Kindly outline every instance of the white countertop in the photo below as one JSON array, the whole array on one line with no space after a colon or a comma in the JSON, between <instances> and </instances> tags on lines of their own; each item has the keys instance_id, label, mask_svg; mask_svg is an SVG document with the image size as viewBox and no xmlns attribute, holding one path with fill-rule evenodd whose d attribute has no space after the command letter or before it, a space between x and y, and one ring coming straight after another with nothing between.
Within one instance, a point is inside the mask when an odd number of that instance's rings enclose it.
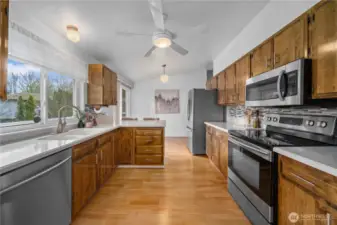
<instances>
[{"instance_id":1,"label":"white countertop","mask_svg":"<svg viewBox=\"0 0 337 225\"><path fill-rule=\"evenodd\" d=\"M205 124L213 127L220 130L228 133L228 130L241 130L248 129L244 126L242 126L231 123L223 122L205 122Z\"/></svg>"},{"instance_id":2,"label":"white countertop","mask_svg":"<svg viewBox=\"0 0 337 225\"><path fill-rule=\"evenodd\" d=\"M0 147L0 175L7 172L30 163L73 146L101 135L105 133L109 132L121 127L165 127L166 123L167 122L159 120L161 121L124 121L119 125L110 125L106 124L100 125L94 128L85 128L90 130L90 134L78 136L74 136L73 139L63 140L39 140L41 137L34 139L27 140L1 146Z\"/></svg>"},{"instance_id":3,"label":"white countertop","mask_svg":"<svg viewBox=\"0 0 337 225\"><path fill-rule=\"evenodd\" d=\"M312 167L337 177L337 146L329 146L327 147L276 147L272 150L279 154L295 160Z\"/></svg>"}]
</instances>

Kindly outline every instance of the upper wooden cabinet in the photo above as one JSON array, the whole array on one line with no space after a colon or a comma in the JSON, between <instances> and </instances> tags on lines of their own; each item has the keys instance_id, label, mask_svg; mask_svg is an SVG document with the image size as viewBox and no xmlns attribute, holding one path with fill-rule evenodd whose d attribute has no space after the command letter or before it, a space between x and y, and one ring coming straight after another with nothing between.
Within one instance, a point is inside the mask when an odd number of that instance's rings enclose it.
<instances>
[{"instance_id":1,"label":"upper wooden cabinet","mask_svg":"<svg viewBox=\"0 0 337 225\"><path fill-rule=\"evenodd\" d=\"M311 54L309 56L312 60L313 86L313 98L337 98L337 33L337 1L331 0L330 1L326 0L319 3L312 10L309 19L310 22L309 27L309 45Z\"/></svg>"},{"instance_id":2,"label":"upper wooden cabinet","mask_svg":"<svg viewBox=\"0 0 337 225\"><path fill-rule=\"evenodd\" d=\"M225 103L228 104L235 104L236 102L237 95L236 94L236 89L235 64L233 64L225 70L225 80L226 94Z\"/></svg>"},{"instance_id":3,"label":"upper wooden cabinet","mask_svg":"<svg viewBox=\"0 0 337 225\"><path fill-rule=\"evenodd\" d=\"M88 78L89 82L88 87L88 104L93 105L117 105L117 74L112 71L103 64L89 64L89 71Z\"/></svg>"},{"instance_id":4,"label":"upper wooden cabinet","mask_svg":"<svg viewBox=\"0 0 337 225\"><path fill-rule=\"evenodd\" d=\"M269 39L263 43L255 49L253 51L251 54L251 76L255 76L270 70L273 69L273 39Z\"/></svg>"},{"instance_id":5,"label":"upper wooden cabinet","mask_svg":"<svg viewBox=\"0 0 337 225\"><path fill-rule=\"evenodd\" d=\"M225 73L223 70L222 72L221 72L217 75L218 77L217 89L218 91L218 104L220 105L224 105L225 103Z\"/></svg>"},{"instance_id":6,"label":"upper wooden cabinet","mask_svg":"<svg viewBox=\"0 0 337 225\"><path fill-rule=\"evenodd\" d=\"M307 30L307 15L305 14L300 17L287 26L274 36L274 68L284 65L297 59L307 57L307 37L308 39Z\"/></svg>"},{"instance_id":7,"label":"upper wooden cabinet","mask_svg":"<svg viewBox=\"0 0 337 225\"><path fill-rule=\"evenodd\" d=\"M9 4L8 0L3 0L1 1L0 2L0 32L0 100L4 101L7 100L7 69L8 49L8 16Z\"/></svg>"},{"instance_id":8,"label":"upper wooden cabinet","mask_svg":"<svg viewBox=\"0 0 337 225\"><path fill-rule=\"evenodd\" d=\"M243 104L245 103L246 95L246 80L250 78L250 55L247 55L237 61L236 66L236 88L237 88L236 92L237 96L236 101L237 104Z\"/></svg>"}]
</instances>

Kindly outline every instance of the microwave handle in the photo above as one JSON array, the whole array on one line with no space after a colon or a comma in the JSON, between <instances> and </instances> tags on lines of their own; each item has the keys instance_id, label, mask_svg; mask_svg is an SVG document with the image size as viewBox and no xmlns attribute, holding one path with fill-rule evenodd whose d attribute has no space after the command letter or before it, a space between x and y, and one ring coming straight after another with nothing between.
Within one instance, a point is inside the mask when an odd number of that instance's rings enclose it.
<instances>
[{"instance_id":1,"label":"microwave handle","mask_svg":"<svg viewBox=\"0 0 337 225\"><path fill-rule=\"evenodd\" d=\"M277 84L277 90L279 98L282 101L284 101L285 96L287 91L285 89L284 94L282 94L281 89L281 83L282 77L284 77L286 73L285 74L285 70L282 70L279 75L278 77Z\"/></svg>"}]
</instances>

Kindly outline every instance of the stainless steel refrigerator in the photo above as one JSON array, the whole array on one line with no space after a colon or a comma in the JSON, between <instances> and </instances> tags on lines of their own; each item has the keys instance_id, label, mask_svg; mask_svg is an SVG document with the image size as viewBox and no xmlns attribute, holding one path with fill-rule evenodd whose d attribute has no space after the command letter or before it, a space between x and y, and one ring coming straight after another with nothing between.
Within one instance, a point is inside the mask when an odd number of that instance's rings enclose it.
<instances>
[{"instance_id":1,"label":"stainless steel refrigerator","mask_svg":"<svg viewBox=\"0 0 337 225\"><path fill-rule=\"evenodd\" d=\"M188 142L188 148L193 155L197 155L206 154L206 143L205 139L206 137L205 126L204 122L221 122L225 120L225 116L226 112L224 107L217 104L217 90L193 89L188 92L187 120Z\"/></svg>"}]
</instances>

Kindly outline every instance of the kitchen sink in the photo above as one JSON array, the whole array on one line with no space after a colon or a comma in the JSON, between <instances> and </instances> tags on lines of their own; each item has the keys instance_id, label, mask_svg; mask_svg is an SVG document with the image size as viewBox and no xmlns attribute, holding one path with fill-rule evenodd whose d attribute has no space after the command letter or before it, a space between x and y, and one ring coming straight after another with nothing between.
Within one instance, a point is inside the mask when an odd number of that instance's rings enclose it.
<instances>
[{"instance_id":1,"label":"kitchen sink","mask_svg":"<svg viewBox=\"0 0 337 225\"><path fill-rule=\"evenodd\" d=\"M80 139L86 136L91 135L105 130L107 129L101 128L81 128L79 129L74 129L67 132L62 133L53 135L46 136L38 139L39 140L73 140Z\"/></svg>"}]
</instances>

